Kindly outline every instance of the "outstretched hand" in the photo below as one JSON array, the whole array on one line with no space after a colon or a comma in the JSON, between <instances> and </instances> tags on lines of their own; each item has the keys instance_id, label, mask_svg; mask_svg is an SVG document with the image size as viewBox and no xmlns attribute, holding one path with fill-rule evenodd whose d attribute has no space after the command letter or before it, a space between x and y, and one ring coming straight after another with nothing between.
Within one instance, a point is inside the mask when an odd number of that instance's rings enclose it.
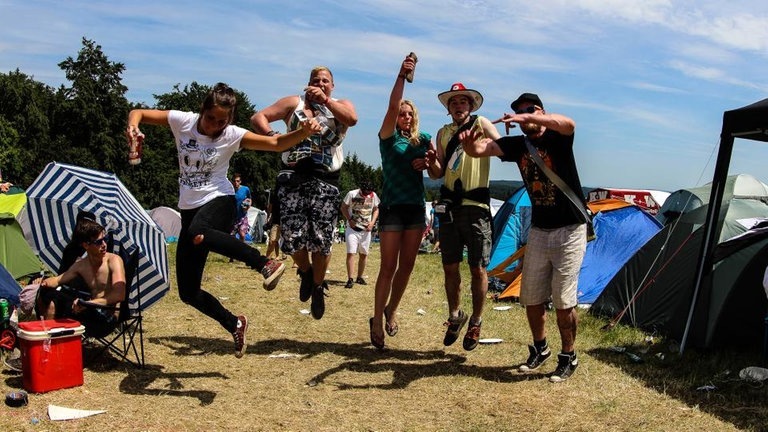
<instances>
[{"instance_id":1,"label":"outstretched hand","mask_svg":"<svg viewBox=\"0 0 768 432\"><path fill-rule=\"evenodd\" d=\"M517 126L511 123L522 123L522 120L519 119L517 114L512 114L506 113L500 118L493 121L492 120L492 124L503 123L505 124L505 134L509 136L510 129L514 128Z\"/></svg>"}]
</instances>

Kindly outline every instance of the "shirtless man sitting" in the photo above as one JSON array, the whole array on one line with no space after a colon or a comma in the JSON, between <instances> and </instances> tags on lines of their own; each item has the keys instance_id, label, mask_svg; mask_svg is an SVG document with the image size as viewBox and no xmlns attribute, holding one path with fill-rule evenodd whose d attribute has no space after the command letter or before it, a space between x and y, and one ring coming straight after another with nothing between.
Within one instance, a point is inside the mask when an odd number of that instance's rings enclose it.
<instances>
[{"instance_id":1,"label":"shirtless man sitting","mask_svg":"<svg viewBox=\"0 0 768 432\"><path fill-rule=\"evenodd\" d=\"M41 283L40 289L55 289L72 281L79 277L89 289L88 303L99 305L114 306L124 299L126 287L125 271L122 259L117 255L106 251L107 245L106 233L103 227L95 222L86 220L75 229L74 238L81 243L86 252L86 256L76 262L65 272L57 276L44 279ZM108 334L114 327L117 315L117 310L95 308L79 304L81 298L67 290L62 290L49 305L43 305L43 314L46 319L69 317L79 320L86 328L86 336L99 337Z\"/></svg>"}]
</instances>

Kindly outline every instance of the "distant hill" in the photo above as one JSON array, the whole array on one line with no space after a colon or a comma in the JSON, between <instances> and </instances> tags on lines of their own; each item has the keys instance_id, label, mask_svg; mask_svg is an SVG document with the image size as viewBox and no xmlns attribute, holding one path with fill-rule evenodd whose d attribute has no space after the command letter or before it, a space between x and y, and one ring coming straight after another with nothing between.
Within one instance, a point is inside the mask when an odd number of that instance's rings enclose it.
<instances>
[{"instance_id":1,"label":"distant hill","mask_svg":"<svg viewBox=\"0 0 768 432\"><path fill-rule=\"evenodd\" d=\"M492 180L490 183L490 191L491 197L504 201L510 197L518 188L523 187L523 182L516 180ZM433 180L426 177L425 176L424 181L427 197L429 199L439 196L439 189L443 182L443 179ZM582 193L584 197L588 196L589 191L593 190L593 187L582 187Z\"/></svg>"}]
</instances>

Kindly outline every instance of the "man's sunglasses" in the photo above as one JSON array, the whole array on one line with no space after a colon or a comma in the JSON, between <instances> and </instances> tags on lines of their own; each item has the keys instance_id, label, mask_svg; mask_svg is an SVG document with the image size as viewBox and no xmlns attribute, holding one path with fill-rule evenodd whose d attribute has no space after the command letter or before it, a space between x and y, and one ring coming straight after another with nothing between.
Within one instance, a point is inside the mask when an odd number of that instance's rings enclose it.
<instances>
[{"instance_id":1,"label":"man's sunglasses","mask_svg":"<svg viewBox=\"0 0 768 432\"><path fill-rule=\"evenodd\" d=\"M106 236L93 240L87 242L91 245L100 245L103 243L105 243L106 244L108 240L107 236Z\"/></svg>"},{"instance_id":2,"label":"man's sunglasses","mask_svg":"<svg viewBox=\"0 0 768 432\"><path fill-rule=\"evenodd\" d=\"M531 105L527 107L522 109L516 110L515 111L516 114L522 114L526 113L529 114L533 114L536 110L541 109L541 108L535 105Z\"/></svg>"}]
</instances>

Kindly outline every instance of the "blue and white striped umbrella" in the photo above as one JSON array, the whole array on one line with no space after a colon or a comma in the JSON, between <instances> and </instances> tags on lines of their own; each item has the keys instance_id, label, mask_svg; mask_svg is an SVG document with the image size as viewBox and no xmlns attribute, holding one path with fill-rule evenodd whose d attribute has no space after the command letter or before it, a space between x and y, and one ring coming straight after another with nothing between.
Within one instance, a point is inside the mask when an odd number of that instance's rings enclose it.
<instances>
[{"instance_id":1,"label":"blue and white striped umbrella","mask_svg":"<svg viewBox=\"0 0 768 432\"><path fill-rule=\"evenodd\" d=\"M62 258L64 248L73 234L77 213L82 210L94 213L99 223L112 233L116 245L128 250L139 247L139 282L142 297L138 299L135 278L131 287L130 306L135 309L140 302L142 311L163 297L169 289L169 275L166 243L162 231L117 177L113 174L55 162L48 165L27 190L27 223L34 242L31 246L37 251L42 261L51 269L56 270Z\"/></svg>"}]
</instances>

